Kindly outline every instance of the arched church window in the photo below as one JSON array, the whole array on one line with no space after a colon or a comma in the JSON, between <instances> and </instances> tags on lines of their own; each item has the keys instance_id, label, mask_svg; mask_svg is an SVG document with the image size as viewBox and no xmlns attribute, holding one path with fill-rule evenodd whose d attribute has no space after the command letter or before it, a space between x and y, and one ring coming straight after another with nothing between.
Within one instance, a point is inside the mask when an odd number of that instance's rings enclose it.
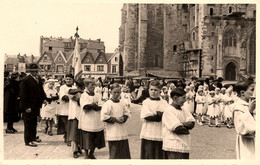
<instances>
[{"instance_id":1,"label":"arched church window","mask_svg":"<svg viewBox=\"0 0 260 165\"><path fill-rule=\"evenodd\" d=\"M231 30L226 31L223 36L224 37L223 40L224 51L225 55L236 55L237 52L236 51L237 44L236 33L235 34L234 30L230 29Z\"/></svg>"}]
</instances>

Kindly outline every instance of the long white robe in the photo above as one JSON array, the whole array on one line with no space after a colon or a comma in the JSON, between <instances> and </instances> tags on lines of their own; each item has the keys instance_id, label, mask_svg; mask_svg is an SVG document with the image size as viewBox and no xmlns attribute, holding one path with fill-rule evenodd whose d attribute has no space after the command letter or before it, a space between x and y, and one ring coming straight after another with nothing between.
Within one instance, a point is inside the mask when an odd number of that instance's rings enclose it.
<instances>
[{"instance_id":1,"label":"long white robe","mask_svg":"<svg viewBox=\"0 0 260 165\"><path fill-rule=\"evenodd\" d=\"M254 134L256 130L256 123L254 117L250 114L249 109L248 103L245 101L241 99L240 99L235 103L233 112L234 120L234 124L237 135L236 142L236 147L237 159L246 159L250 160L255 159L255 138Z\"/></svg>"}]
</instances>

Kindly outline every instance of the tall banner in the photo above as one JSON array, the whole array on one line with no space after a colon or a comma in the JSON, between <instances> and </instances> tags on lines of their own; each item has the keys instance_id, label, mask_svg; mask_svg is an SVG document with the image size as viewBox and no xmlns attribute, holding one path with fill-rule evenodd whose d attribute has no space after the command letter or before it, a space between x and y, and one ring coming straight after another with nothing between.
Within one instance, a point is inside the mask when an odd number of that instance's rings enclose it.
<instances>
[{"instance_id":1,"label":"tall banner","mask_svg":"<svg viewBox=\"0 0 260 165\"><path fill-rule=\"evenodd\" d=\"M19 73L24 72L25 74L26 70L26 64L24 63L18 63L18 71Z\"/></svg>"},{"instance_id":2,"label":"tall banner","mask_svg":"<svg viewBox=\"0 0 260 165\"><path fill-rule=\"evenodd\" d=\"M81 58L80 53L80 45L78 39L78 35L75 35L76 41L74 51L72 63L72 67L74 68L74 79L76 80L81 76L82 72Z\"/></svg>"}]
</instances>

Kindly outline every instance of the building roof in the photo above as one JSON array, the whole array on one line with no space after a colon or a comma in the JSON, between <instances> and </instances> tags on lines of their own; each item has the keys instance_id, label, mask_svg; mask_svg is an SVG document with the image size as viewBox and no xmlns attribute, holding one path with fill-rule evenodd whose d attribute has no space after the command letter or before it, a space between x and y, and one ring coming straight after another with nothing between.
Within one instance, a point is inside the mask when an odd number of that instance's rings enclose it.
<instances>
[{"instance_id":1,"label":"building roof","mask_svg":"<svg viewBox=\"0 0 260 165\"><path fill-rule=\"evenodd\" d=\"M99 52L97 58L96 56L95 62L95 64L100 56L104 56L105 58L106 64L107 62L107 58L105 53L103 52Z\"/></svg>"},{"instance_id":2,"label":"building roof","mask_svg":"<svg viewBox=\"0 0 260 165\"><path fill-rule=\"evenodd\" d=\"M96 61L97 57L98 59L99 53L97 52L90 52L93 57L93 60Z\"/></svg>"},{"instance_id":3,"label":"building roof","mask_svg":"<svg viewBox=\"0 0 260 165\"><path fill-rule=\"evenodd\" d=\"M46 46L50 47L48 46L53 47L59 47L63 48L64 46L63 42L61 41L53 41L45 40L44 46Z\"/></svg>"},{"instance_id":4,"label":"building roof","mask_svg":"<svg viewBox=\"0 0 260 165\"><path fill-rule=\"evenodd\" d=\"M18 62L17 56L13 57L8 56L5 61L5 64L17 64Z\"/></svg>"},{"instance_id":5,"label":"building roof","mask_svg":"<svg viewBox=\"0 0 260 165\"><path fill-rule=\"evenodd\" d=\"M51 37L40 37L44 40L45 46L51 46L55 45L56 46L60 46L64 47L64 42L75 42L75 41L74 37L67 38L57 37L59 38ZM99 39L95 40L79 38L79 43L86 43L91 45L92 48L92 45L103 45L104 47L104 42Z\"/></svg>"},{"instance_id":6,"label":"building roof","mask_svg":"<svg viewBox=\"0 0 260 165\"><path fill-rule=\"evenodd\" d=\"M64 52L62 51L63 54L66 59L67 60L68 60L72 52L71 51L69 52Z\"/></svg>"},{"instance_id":7,"label":"building roof","mask_svg":"<svg viewBox=\"0 0 260 165\"><path fill-rule=\"evenodd\" d=\"M5 55L5 64L15 64L19 63L18 56L19 55ZM36 62L38 61L40 57L38 56L34 56L30 55L32 56L20 55L23 56L26 64L28 64L32 62Z\"/></svg>"},{"instance_id":8,"label":"building roof","mask_svg":"<svg viewBox=\"0 0 260 165\"><path fill-rule=\"evenodd\" d=\"M38 58L37 63L39 63L42 59L44 55L47 55L53 63L54 61L54 59L52 55L54 54L49 52L44 52L42 56Z\"/></svg>"},{"instance_id":9,"label":"building roof","mask_svg":"<svg viewBox=\"0 0 260 165\"><path fill-rule=\"evenodd\" d=\"M117 53L105 53L105 54L107 61L110 61L113 55Z\"/></svg>"},{"instance_id":10,"label":"building roof","mask_svg":"<svg viewBox=\"0 0 260 165\"><path fill-rule=\"evenodd\" d=\"M87 46L88 49L104 49L105 48L104 43L105 42L99 42L101 43L97 42L89 42Z\"/></svg>"}]
</instances>

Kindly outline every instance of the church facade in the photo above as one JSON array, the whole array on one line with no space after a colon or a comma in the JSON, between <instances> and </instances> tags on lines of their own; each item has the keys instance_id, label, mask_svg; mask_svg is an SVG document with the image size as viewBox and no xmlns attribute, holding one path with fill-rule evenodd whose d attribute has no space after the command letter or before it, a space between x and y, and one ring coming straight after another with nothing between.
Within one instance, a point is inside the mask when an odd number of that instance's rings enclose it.
<instances>
[{"instance_id":1,"label":"church facade","mask_svg":"<svg viewBox=\"0 0 260 165\"><path fill-rule=\"evenodd\" d=\"M243 77L251 75L255 75L256 69L256 5L254 4L123 4L121 19L121 25L119 29L119 42L123 57L124 65L124 74L127 75L133 73L141 75L152 75L160 77L180 77L189 78L193 76L200 77L222 77L226 80L238 80Z\"/></svg>"}]
</instances>

